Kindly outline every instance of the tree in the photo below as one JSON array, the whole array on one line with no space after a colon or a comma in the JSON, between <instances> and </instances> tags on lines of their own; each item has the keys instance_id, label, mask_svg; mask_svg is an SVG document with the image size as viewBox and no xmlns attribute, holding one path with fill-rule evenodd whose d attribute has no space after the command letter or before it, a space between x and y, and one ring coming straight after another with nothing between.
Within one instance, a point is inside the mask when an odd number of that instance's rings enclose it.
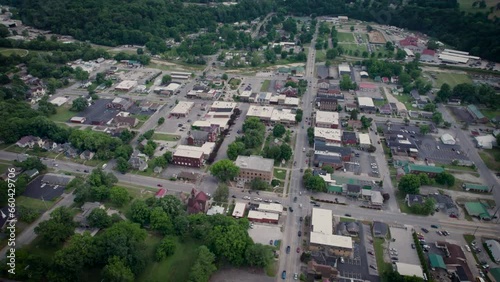
<instances>
[{"instance_id":1,"label":"tree","mask_svg":"<svg viewBox=\"0 0 500 282\"><path fill-rule=\"evenodd\" d=\"M116 167L118 171L124 174L130 169L130 165L127 160L126 160L122 157L120 157L116 159L117 166Z\"/></svg>"},{"instance_id":2,"label":"tree","mask_svg":"<svg viewBox=\"0 0 500 282\"><path fill-rule=\"evenodd\" d=\"M111 202L115 205L119 207L121 207L128 203L130 199L130 195L126 189L122 187L115 186L110 189L110 195L109 197Z\"/></svg>"},{"instance_id":3,"label":"tree","mask_svg":"<svg viewBox=\"0 0 500 282\"><path fill-rule=\"evenodd\" d=\"M340 89L343 90L352 90L356 89L357 86L356 83L353 83L349 75L343 75L341 80L340 81Z\"/></svg>"},{"instance_id":4,"label":"tree","mask_svg":"<svg viewBox=\"0 0 500 282\"><path fill-rule=\"evenodd\" d=\"M144 52L143 48L137 48L136 53L139 55L143 55L144 53Z\"/></svg>"},{"instance_id":5,"label":"tree","mask_svg":"<svg viewBox=\"0 0 500 282\"><path fill-rule=\"evenodd\" d=\"M226 81L228 80L228 75L225 73L224 73L221 78Z\"/></svg>"},{"instance_id":6,"label":"tree","mask_svg":"<svg viewBox=\"0 0 500 282\"><path fill-rule=\"evenodd\" d=\"M298 109L297 108L296 113L295 119L297 123L300 123L301 122L303 117L303 113L302 109Z\"/></svg>"},{"instance_id":7,"label":"tree","mask_svg":"<svg viewBox=\"0 0 500 282\"><path fill-rule=\"evenodd\" d=\"M128 268L124 260L117 256L114 256L109 259L108 264L103 268L102 275L105 281L116 282L133 282L135 278L133 273L129 267Z\"/></svg>"},{"instance_id":8,"label":"tree","mask_svg":"<svg viewBox=\"0 0 500 282\"><path fill-rule=\"evenodd\" d=\"M41 172L45 171L47 168L48 167L44 164L42 162L38 157L31 156L21 162L15 161L14 160L14 165L23 169L24 170L28 170L35 169Z\"/></svg>"},{"instance_id":9,"label":"tree","mask_svg":"<svg viewBox=\"0 0 500 282\"><path fill-rule=\"evenodd\" d=\"M269 188L269 184L265 181L259 178L255 178L250 181L250 188L253 190L266 190Z\"/></svg>"},{"instance_id":10,"label":"tree","mask_svg":"<svg viewBox=\"0 0 500 282\"><path fill-rule=\"evenodd\" d=\"M172 234L173 232L173 224L171 219L169 215L160 207L154 207L150 212L150 217L149 219L151 228L165 235L166 234Z\"/></svg>"},{"instance_id":11,"label":"tree","mask_svg":"<svg viewBox=\"0 0 500 282\"><path fill-rule=\"evenodd\" d=\"M398 184L398 188L404 195L409 194L419 194L419 187L421 186L420 179L418 175L412 174L409 174L402 176Z\"/></svg>"},{"instance_id":12,"label":"tree","mask_svg":"<svg viewBox=\"0 0 500 282\"><path fill-rule=\"evenodd\" d=\"M269 264L273 259L274 258L273 251L271 246L263 245L258 243L252 245L248 247L245 253L245 258L248 265L257 267L261 267L263 268L269 265Z\"/></svg>"},{"instance_id":13,"label":"tree","mask_svg":"<svg viewBox=\"0 0 500 282\"><path fill-rule=\"evenodd\" d=\"M441 112L434 112L432 115L432 121L437 125L438 125L443 122L443 118Z\"/></svg>"},{"instance_id":14,"label":"tree","mask_svg":"<svg viewBox=\"0 0 500 282\"><path fill-rule=\"evenodd\" d=\"M354 26L351 26L350 29L351 33L352 32L355 30Z\"/></svg>"},{"instance_id":15,"label":"tree","mask_svg":"<svg viewBox=\"0 0 500 282\"><path fill-rule=\"evenodd\" d=\"M335 48L331 49L328 49L326 53L326 58L330 60L332 60L336 58L339 54L338 50Z\"/></svg>"},{"instance_id":16,"label":"tree","mask_svg":"<svg viewBox=\"0 0 500 282\"><path fill-rule=\"evenodd\" d=\"M363 115L360 120L362 124L362 128L366 129L370 127L373 120L372 118L367 118L367 117Z\"/></svg>"},{"instance_id":17,"label":"tree","mask_svg":"<svg viewBox=\"0 0 500 282\"><path fill-rule=\"evenodd\" d=\"M245 254L246 250L252 243L252 241L248 234L247 227L240 224L233 223L229 225L214 225L209 233L207 240L209 247L219 259L225 260L235 266L240 266L244 264L245 260Z\"/></svg>"},{"instance_id":18,"label":"tree","mask_svg":"<svg viewBox=\"0 0 500 282\"><path fill-rule=\"evenodd\" d=\"M284 143L280 145L280 155L281 159L283 159L287 161L291 159L292 155L293 154L292 149L288 144Z\"/></svg>"},{"instance_id":19,"label":"tree","mask_svg":"<svg viewBox=\"0 0 500 282\"><path fill-rule=\"evenodd\" d=\"M332 172L333 174L334 170L330 165L326 165L322 167L322 170L326 171L326 172L331 174Z\"/></svg>"},{"instance_id":20,"label":"tree","mask_svg":"<svg viewBox=\"0 0 500 282\"><path fill-rule=\"evenodd\" d=\"M220 184L219 184L214 194L213 199L216 202L226 202L228 201L229 193L229 188L226 184L222 183Z\"/></svg>"},{"instance_id":21,"label":"tree","mask_svg":"<svg viewBox=\"0 0 500 282\"><path fill-rule=\"evenodd\" d=\"M397 60L403 60L405 59L407 55L405 51L401 49L398 49L396 53L395 58Z\"/></svg>"},{"instance_id":22,"label":"tree","mask_svg":"<svg viewBox=\"0 0 500 282\"><path fill-rule=\"evenodd\" d=\"M438 184L445 185L449 187L453 186L455 183L455 177L451 174L447 172L443 172L436 175L435 180Z\"/></svg>"},{"instance_id":23,"label":"tree","mask_svg":"<svg viewBox=\"0 0 500 282\"><path fill-rule=\"evenodd\" d=\"M72 219L73 217L71 211L66 207L59 207L52 212L49 220L41 222L35 229L35 233L41 237L44 241L51 245L56 245L64 241L74 233L75 224Z\"/></svg>"},{"instance_id":24,"label":"tree","mask_svg":"<svg viewBox=\"0 0 500 282\"><path fill-rule=\"evenodd\" d=\"M136 222L142 225L143 226L149 223L150 215L150 209L143 200L137 200L132 203L130 210L131 217L132 221Z\"/></svg>"},{"instance_id":25,"label":"tree","mask_svg":"<svg viewBox=\"0 0 500 282\"><path fill-rule=\"evenodd\" d=\"M244 143L237 141L236 141L228 145L228 147L227 152L226 152L229 159L234 161L236 158L244 152L246 148Z\"/></svg>"},{"instance_id":26,"label":"tree","mask_svg":"<svg viewBox=\"0 0 500 282\"><path fill-rule=\"evenodd\" d=\"M368 25L366 26L367 32L369 32L373 31L373 27L370 25Z\"/></svg>"},{"instance_id":27,"label":"tree","mask_svg":"<svg viewBox=\"0 0 500 282\"><path fill-rule=\"evenodd\" d=\"M107 215L106 211L105 210L100 208L96 208L88 215L87 219L90 226L93 227L102 229L111 226L111 217Z\"/></svg>"},{"instance_id":28,"label":"tree","mask_svg":"<svg viewBox=\"0 0 500 282\"><path fill-rule=\"evenodd\" d=\"M72 111L76 112L80 112L84 110L88 107L88 103L86 99L82 97L79 97L74 100L70 109Z\"/></svg>"},{"instance_id":29,"label":"tree","mask_svg":"<svg viewBox=\"0 0 500 282\"><path fill-rule=\"evenodd\" d=\"M282 51L281 54L281 59L286 59L288 55L288 52L286 51Z\"/></svg>"},{"instance_id":30,"label":"tree","mask_svg":"<svg viewBox=\"0 0 500 282\"><path fill-rule=\"evenodd\" d=\"M278 138L283 136L284 133L285 135L286 130L284 126L281 124L276 124L273 129L273 135Z\"/></svg>"},{"instance_id":31,"label":"tree","mask_svg":"<svg viewBox=\"0 0 500 282\"><path fill-rule=\"evenodd\" d=\"M157 123L159 124L157 125L161 125L165 122L165 118L163 117L161 117L159 118Z\"/></svg>"},{"instance_id":32,"label":"tree","mask_svg":"<svg viewBox=\"0 0 500 282\"><path fill-rule=\"evenodd\" d=\"M162 85L166 85L170 83L172 81L172 77L171 76L167 74L168 75L164 75L162 78L162 82L161 80Z\"/></svg>"},{"instance_id":33,"label":"tree","mask_svg":"<svg viewBox=\"0 0 500 282\"><path fill-rule=\"evenodd\" d=\"M387 50L391 52L395 51L394 50L394 46L392 42L391 41L387 41L385 45L386 50Z\"/></svg>"},{"instance_id":34,"label":"tree","mask_svg":"<svg viewBox=\"0 0 500 282\"><path fill-rule=\"evenodd\" d=\"M163 260L165 258L174 254L176 249L176 242L174 238L170 237L165 237L161 242L156 251L156 260L159 261Z\"/></svg>"},{"instance_id":35,"label":"tree","mask_svg":"<svg viewBox=\"0 0 500 282\"><path fill-rule=\"evenodd\" d=\"M190 271L189 282L208 282L211 276L217 269L214 263L215 261L215 255L205 246L200 246L198 249L198 256L193 265Z\"/></svg>"},{"instance_id":36,"label":"tree","mask_svg":"<svg viewBox=\"0 0 500 282\"><path fill-rule=\"evenodd\" d=\"M420 130L420 134L425 135L429 133L430 132L430 128L429 125L420 125L419 130Z\"/></svg>"},{"instance_id":37,"label":"tree","mask_svg":"<svg viewBox=\"0 0 500 282\"><path fill-rule=\"evenodd\" d=\"M231 160L219 160L210 167L210 171L212 175L222 182L226 182L235 178L239 173L239 167L234 164Z\"/></svg>"},{"instance_id":38,"label":"tree","mask_svg":"<svg viewBox=\"0 0 500 282\"><path fill-rule=\"evenodd\" d=\"M350 113L350 120L357 120L358 118L358 112L359 114L358 110L354 109L356 110L352 110Z\"/></svg>"},{"instance_id":39,"label":"tree","mask_svg":"<svg viewBox=\"0 0 500 282\"><path fill-rule=\"evenodd\" d=\"M440 90L437 92L436 97L436 101L439 102L446 102L451 96L452 95L452 91L450 85L446 83L443 83L441 86Z\"/></svg>"}]
</instances>

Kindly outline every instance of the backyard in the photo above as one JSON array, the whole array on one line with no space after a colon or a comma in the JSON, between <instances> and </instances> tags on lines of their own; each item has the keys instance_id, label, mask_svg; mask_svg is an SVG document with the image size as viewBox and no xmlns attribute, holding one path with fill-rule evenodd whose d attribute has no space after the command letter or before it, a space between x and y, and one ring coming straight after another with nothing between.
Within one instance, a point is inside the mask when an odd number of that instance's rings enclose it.
<instances>
[{"instance_id":1,"label":"backyard","mask_svg":"<svg viewBox=\"0 0 500 282\"><path fill-rule=\"evenodd\" d=\"M441 87L441 85L445 83L449 84L452 88L457 85L463 83L472 83L472 81L468 75L466 74L447 72L440 72L438 73L434 73L435 78L436 82L436 87Z\"/></svg>"},{"instance_id":2,"label":"backyard","mask_svg":"<svg viewBox=\"0 0 500 282\"><path fill-rule=\"evenodd\" d=\"M52 115L48 118L51 120L55 122L67 122L73 117L77 114L76 113L69 110L70 108L69 106L65 105L64 105L57 108L57 113L54 115Z\"/></svg>"},{"instance_id":3,"label":"backyard","mask_svg":"<svg viewBox=\"0 0 500 282\"><path fill-rule=\"evenodd\" d=\"M274 172L274 177L280 180L285 180L286 174L286 170L282 169L276 169L275 167Z\"/></svg>"}]
</instances>

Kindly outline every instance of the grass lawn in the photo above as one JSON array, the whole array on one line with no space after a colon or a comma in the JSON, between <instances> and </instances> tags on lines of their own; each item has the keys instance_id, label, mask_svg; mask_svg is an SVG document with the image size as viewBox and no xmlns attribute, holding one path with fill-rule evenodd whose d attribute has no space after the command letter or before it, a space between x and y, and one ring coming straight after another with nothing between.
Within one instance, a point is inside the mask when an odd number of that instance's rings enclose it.
<instances>
[{"instance_id":1,"label":"grass lawn","mask_svg":"<svg viewBox=\"0 0 500 282\"><path fill-rule=\"evenodd\" d=\"M326 60L326 50L317 50L316 52L316 56L315 61L318 62L325 62Z\"/></svg>"},{"instance_id":2,"label":"grass lawn","mask_svg":"<svg viewBox=\"0 0 500 282\"><path fill-rule=\"evenodd\" d=\"M73 117L77 115L77 113L69 110L70 107L64 105L57 108L57 112L56 114L49 117L49 119L55 122L67 122Z\"/></svg>"},{"instance_id":3,"label":"grass lawn","mask_svg":"<svg viewBox=\"0 0 500 282\"><path fill-rule=\"evenodd\" d=\"M266 275L272 277L276 277L278 270L279 266L277 261L273 260L265 269Z\"/></svg>"},{"instance_id":4,"label":"grass lawn","mask_svg":"<svg viewBox=\"0 0 500 282\"><path fill-rule=\"evenodd\" d=\"M486 6L486 8L479 8L479 6L473 7L472 8L472 4L477 1L475 0L458 0L460 10L472 13L481 12L489 12L490 7L494 7L498 2L498 0L485 0ZM494 15L498 16L500 15L500 11L498 10L493 9L493 13L491 15L490 13L490 18Z\"/></svg>"},{"instance_id":5,"label":"grass lawn","mask_svg":"<svg viewBox=\"0 0 500 282\"><path fill-rule=\"evenodd\" d=\"M170 141L175 141L179 139L180 137L177 135L168 134L154 133L152 138L153 140Z\"/></svg>"},{"instance_id":6,"label":"grass lawn","mask_svg":"<svg viewBox=\"0 0 500 282\"><path fill-rule=\"evenodd\" d=\"M338 36L337 37L339 42L345 42L354 43L355 41L355 39L352 33L338 32Z\"/></svg>"},{"instance_id":7,"label":"grass lawn","mask_svg":"<svg viewBox=\"0 0 500 282\"><path fill-rule=\"evenodd\" d=\"M479 154L481 158L485 163L489 169L496 171L500 171L500 149L496 148L497 149L485 149L481 151L479 151Z\"/></svg>"},{"instance_id":8,"label":"grass lawn","mask_svg":"<svg viewBox=\"0 0 500 282\"><path fill-rule=\"evenodd\" d=\"M239 79L231 78L228 83L229 83L232 90L233 90L237 89L241 82L241 80Z\"/></svg>"},{"instance_id":9,"label":"grass lawn","mask_svg":"<svg viewBox=\"0 0 500 282\"><path fill-rule=\"evenodd\" d=\"M436 166L443 167L446 169L454 170L458 170L471 172L475 172L478 170L472 167L463 166L448 164L436 164Z\"/></svg>"},{"instance_id":10,"label":"grass lawn","mask_svg":"<svg viewBox=\"0 0 500 282\"><path fill-rule=\"evenodd\" d=\"M367 47L366 45L362 45L345 43L339 43L339 45L343 47L345 51L344 55L355 56L354 53L357 50L359 50L359 55L357 56L361 57L362 53L365 51L367 51ZM349 54L349 51L352 51L352 54Z\"/></svg>"},{"instance_id":11,"label":"grass lawn","mask_svg":"<svg viewBox=\"0 0 500 282\"><path fill-rule=\"evenodd\" d=\"M411 102L412 98L410 95L406 94L401 94L403 95L394 95L394 97L399 101L406 105L407 110L419 110L413 107Z\"/></svg>"},{"instance_id":12,"label":"grass lawn","mask_svg":"<svg viewBox=\"0 0 500 282\"><path fill-rule=\"evenodd\" d=\"M352 218L344 217L340 217L340 222L355 222L356 220Z\"/></svg>"},{"instance_id":13,"label":"grass lawn","mask_svg":"<svg viewBox=\"0 0 500 282\"><path fill-rule=\"evenodd\" d=\"M30 244L26 246L26 248L30 254L37 255L41 257L43 259L47 261L51 261L53 259L55 252L62 248L62 244L60 244L56 246L50 246L43 243L43 239L40 238L42 237L36 237Z\"/></svg>"},{"instance_id":14,"label":"grass lawn","mask_svg":"<svg viewBox=\"0 0 500 282\"><path fill-rule=\"evenodd\" d=\"M498 116L500 116L500 111L493 110L489 109L480 109L481 113L484 113L482 114L490 119L492 119Z\"/></svg>"},{"instance_id":15,"label":"grass lawn","mask_svg":"<svg viewBox=\"0 0 500 282\"><path fill-rule=\"evenodd\" d=\"M452 88L457 85L463 83L472 83L472 81L468 75L464 74L445 72L437 72L439 73L434 73L434 74L436 78L436 83L435 87L441 87L441 85L445 83L449 84Z\"/></svg>"},{"instance_id":16,"label":"grass lawn","mask_svg":"<svg viewBox=\"0 0 500 282\"><path fill-rule=\"evenodd\" d=\"M140 121L144 121L143 122L147 121L150 117L149 115L145 115L137 114L138 115L134 115L132 116L136 118Z\"/></svg>"},{"instance_id":17,"label":"grass lawn","mask_svg":"<svg viewBox=\"0 0 500 282\"><path fill-rule=\"evenodd\" d=\"M51 208L51 206L55 203L52 201L44 201L24 196L20 196L16 198L16 205L21 206L30 207L38 210L42 212L44 212L49 209Z\"/></svg>"},{"instance_id":18,"label":"grass lawn","mask_svg":"<svg viewBox=\"0 0 500 282\"><path fill-rule=\"evenodd\" d=\"M373 100L375 106L378 107L382 106L388 103L387 102L386 100Z\"/></svg>"},{"instance_id":19,"label":"grass lawn","mask_svg":"<svg viewBox=\"0 0 500 282\"><path fill-rule=\"evenodd\" d=\"M267 92L270 85L271 80L270 82L270 80L265 80L262 85L260 91L265 92Z\"/></svg>"},{"instance_id":20,"label":"grass lawn","mask_svg":"<svg viewBox=\"0 0 500 282\"><path fill-rule=\"evenodd\" d=\"M282 169L275 168L274 171L274 177L281 180L285 180L286 174L286 170Z\"/></svg>"},{"instance_id":21,"label":"grass lawn","mask_svg":"<svg viewBox=\"0 0 500 282\"><path fill-rule=\"evenodd\" d=\"M6 163L0 163L0 174L7 172L8 167L12 166L11 165Z\"/></svg>"},{"instance_id":22,"label":"grass lawn","mask_svg":"<svg viewBox=\"0 0 500 282\"><path fill-rule=\"evenodd\" d=\"M29 51L25 49L17 49L1 48L0 50L0 54L2 54L3 56L7 56L14 55L12 54L18 55L22 57L27 56L29 53Z\"/></svg>"},{"instance_id":23,"label":"grass lawn","mask_svg":"<svg viewBox=\"0 0 500 282\"><path fill-rule=\"evenodd\" d=\"M147 266L144 272L137 280L140 281L160 281L169 282L188 281L189 276L189 272L193 264L197 257L197 249L200 244L190 241L186 242L177 242L175 254L159 262L154 261ZM160 237L150 236L146 239L147 250L153 255L157 245L160 241Z\"/></svg>"},{"instance_id":24,"label":"grass lawn","mask_svg":"<svg viewBox=\"0 0 500 282\"><path fill-rule=\"evenodd\" d=\"M385 241L383 238L374 238L374 244L373 242L374 247L377 264L378 272L381 273L391 270L392 267L390 263L386 263L384 260L384 249L383 245Z\"/></svg>"}]
</instances>

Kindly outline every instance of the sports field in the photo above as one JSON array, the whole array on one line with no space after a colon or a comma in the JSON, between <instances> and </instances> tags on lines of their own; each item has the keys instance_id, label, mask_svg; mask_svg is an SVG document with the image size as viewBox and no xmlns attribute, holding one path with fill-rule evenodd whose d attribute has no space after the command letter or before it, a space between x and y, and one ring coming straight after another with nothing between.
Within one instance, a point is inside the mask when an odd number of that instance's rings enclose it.
<instances>
[{"instance_id":1,"label":"sports field","mask_svg":"<svg viewBox=\"0 0 500 282\"><path fill-rule=\"evenodd\" d=\"M338 32L338 41L341 42L350 42L354 43L355 41L353 34L351 33Z\"/></svg>"},{"instance_id":2,"label":"sports field","mask_svg":"<svg viewBox=\"0 0 500 282\"><path fill-rule=\"evenodd\" d=\"M459 84L464 83L472 83L472 81L469 76L465 74L456 73L442 72L438 72L440 73L435 73L436 81L436 87L441 87L442 84L446 83L453 87Z\"/></svg>"}]
</instances>

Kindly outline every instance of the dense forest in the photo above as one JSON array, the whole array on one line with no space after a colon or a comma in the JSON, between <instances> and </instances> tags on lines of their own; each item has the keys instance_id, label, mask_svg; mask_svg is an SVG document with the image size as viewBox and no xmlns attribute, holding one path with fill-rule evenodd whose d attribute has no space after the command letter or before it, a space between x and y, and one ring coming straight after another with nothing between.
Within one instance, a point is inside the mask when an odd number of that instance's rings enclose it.
<instances>
[{"instance_id":1,"label":"dense forest","mask_svg":"<svg viewBox=\"0 0 500 282\"><path fill-rule=\"evenodd\" d=\"M341 0L291 0L280 2L269 0L250 1L246 0L240 1L238 5L226 6L222 5L212 6L184 3L188 2L197 2L202 3L206 1L170 1L144 0L127 1L109 0L105 1L91 0L87 1L53 0L44 1L36 0L3 0L2 3L14 6L19 9L18 17L26 24L58 33L71 35L80 40L89 40L95 43L107 45L134 44L143 44L156 41L160 38L175 38L178 42L182 35L198 32L200 28L206 28L210 31L215 31L217 23L227 23L249 21L273 11L280 13L289 13L300 16L346 15L353 18L398 26L426 33L459 49L469 51L475 55L494 60L500 59L500 38L499 19L489 20L486 13L467 14L459 10L457 0L433 1L419 1L413 0L403 5L401 0L373 0L369 5L360 1L352 2Z\"/></svg>"}]
</instances>

